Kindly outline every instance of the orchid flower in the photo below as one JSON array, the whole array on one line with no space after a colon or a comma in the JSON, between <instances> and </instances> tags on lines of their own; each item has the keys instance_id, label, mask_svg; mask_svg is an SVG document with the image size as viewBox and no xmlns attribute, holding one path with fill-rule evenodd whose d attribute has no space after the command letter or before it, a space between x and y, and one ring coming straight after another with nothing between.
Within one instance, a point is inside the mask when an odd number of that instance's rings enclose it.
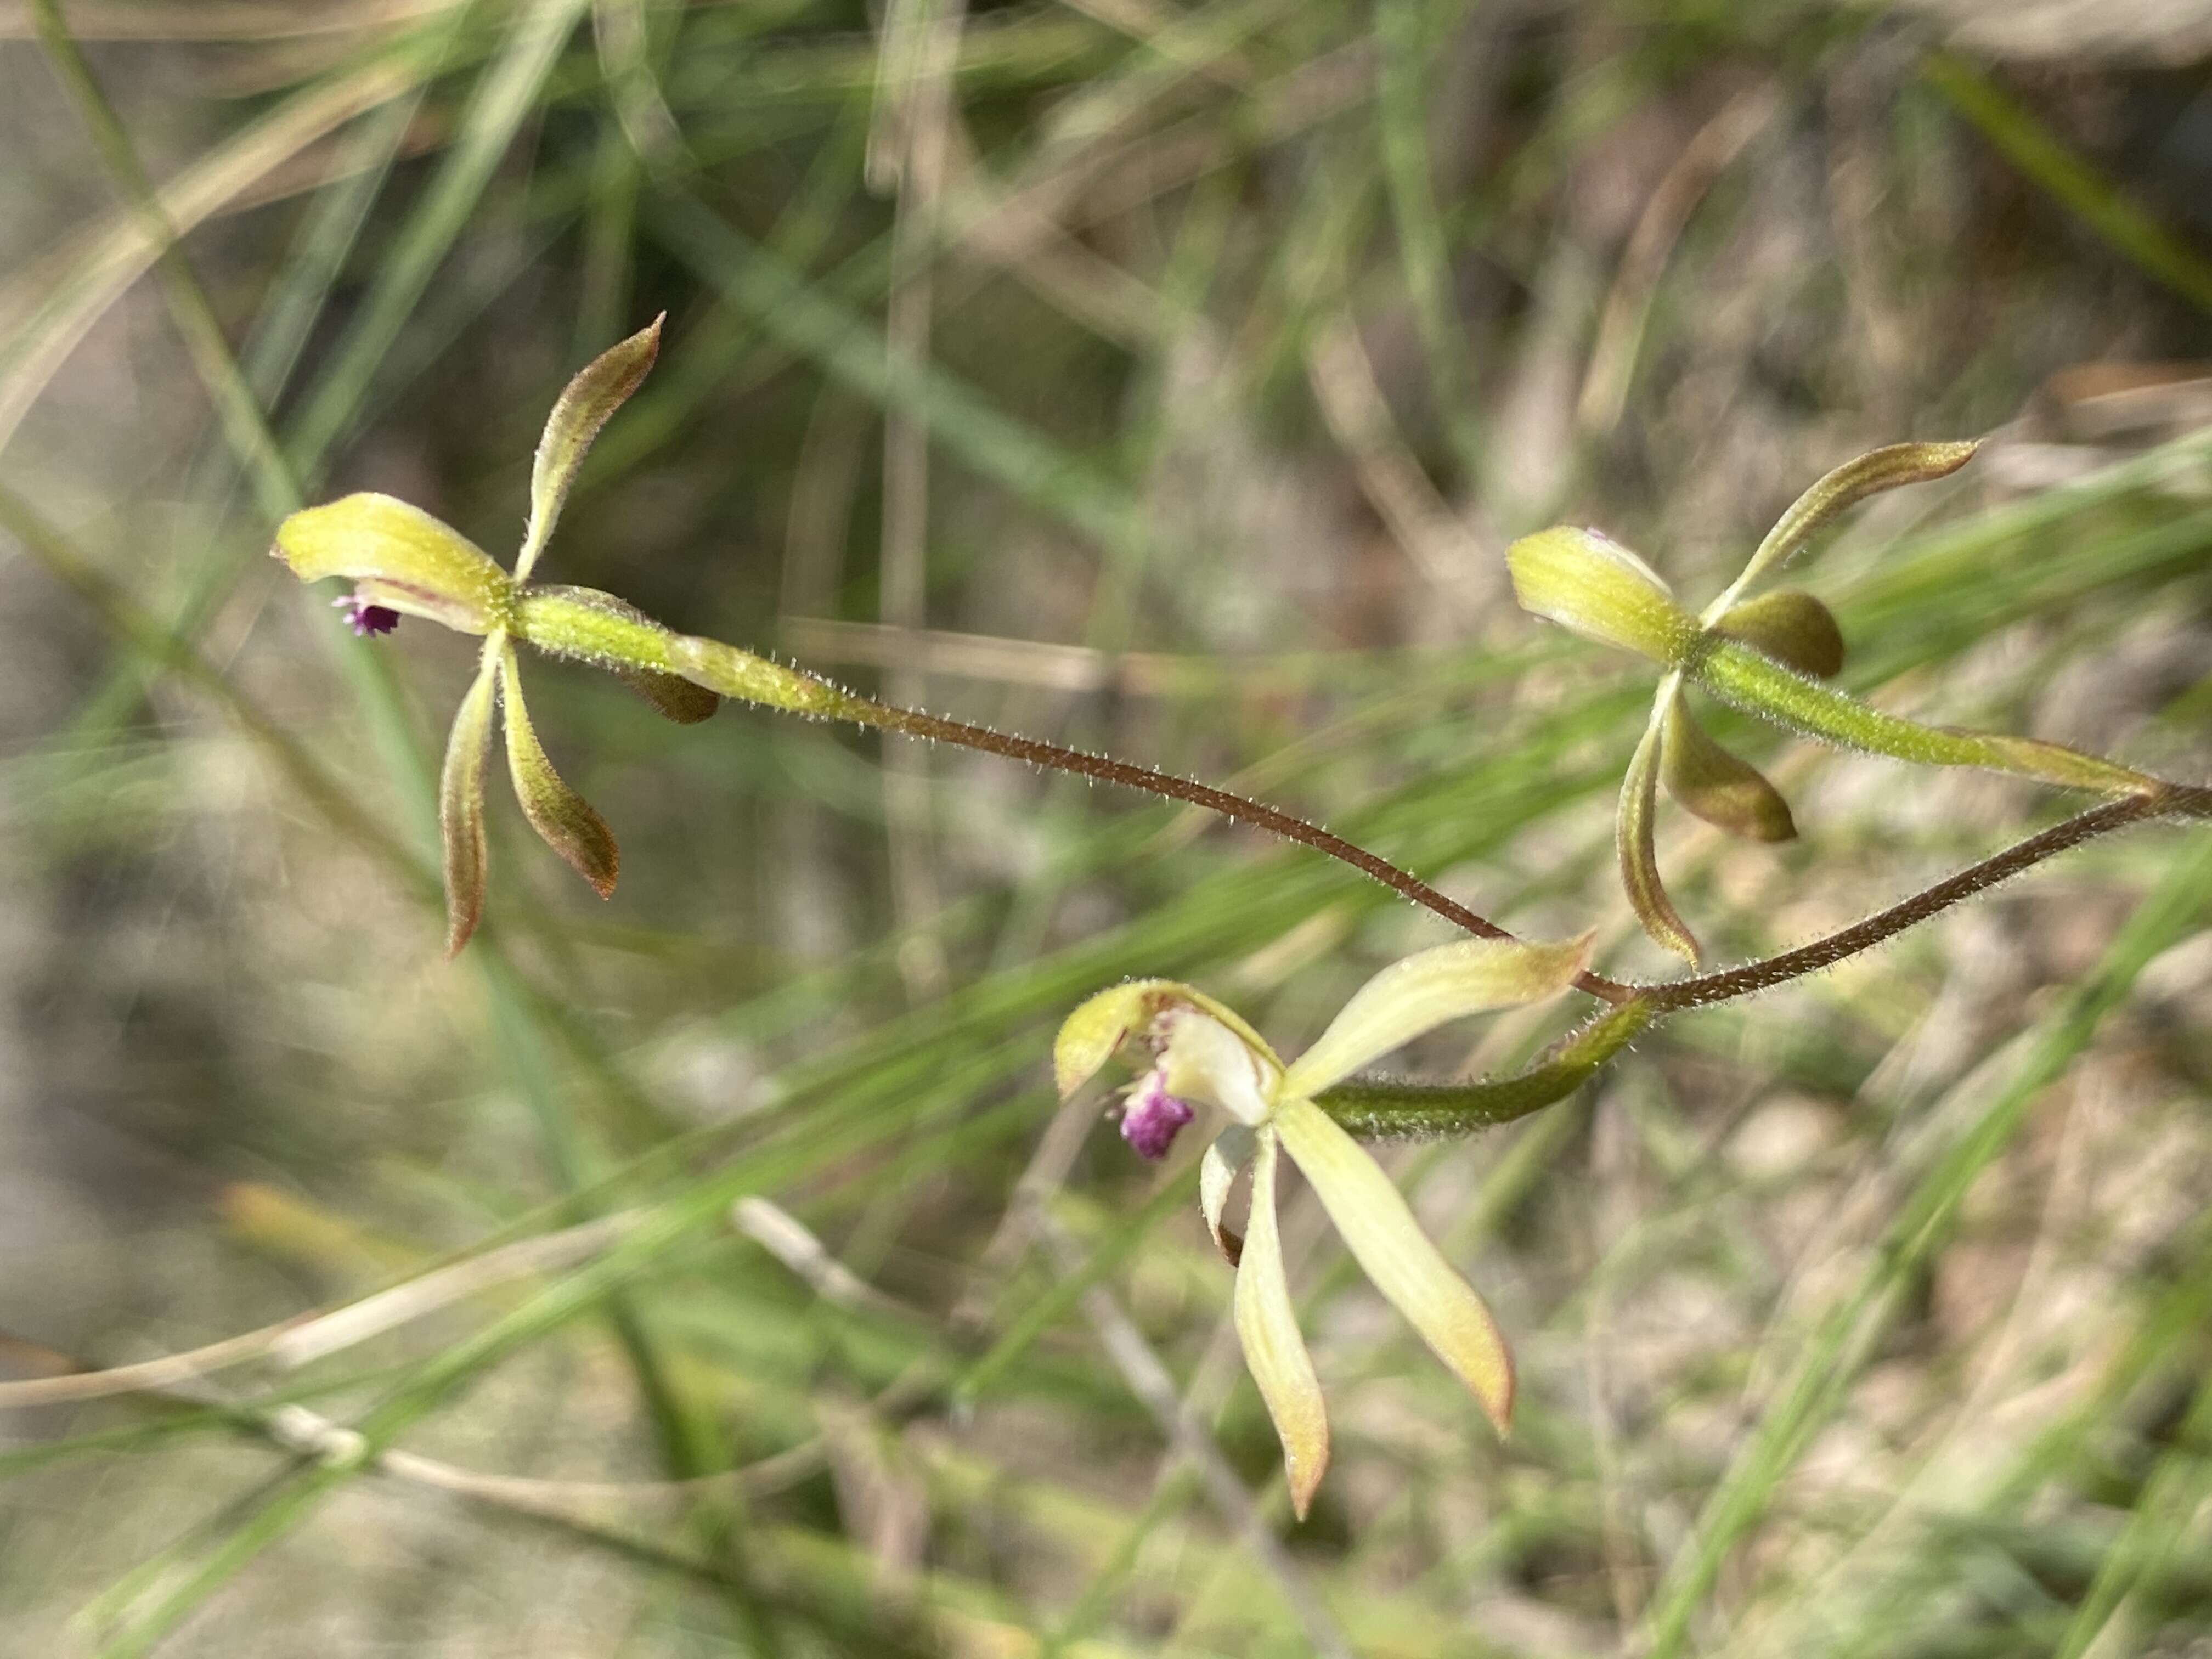
<instances>
[{"instance_id":1,"label":"orchid flower","mask_svg":"<svg viewBox=\"0 0 2212 1659\"><path fill-rule=\"evenodd\" d=\"M501 710L512 786L532 827L605 898L613 893L620 860L616 841L599 815L559 776L538 738L523 699L515 639L597 660L588 639L593 620L647 623L642 615L617 598L592 589L525 586L553 530L586 453L606 421L644 380L658 351L661 319L603 354L575 375L554 404L534 459L529 520L512 576L459 532L407 502L364 492L289 515L279 527L274 550L304 581L335 575L353 579L354 592L334 602L357 635L388 634L406 614L483 638L478 672L453 719L441 771L440 807L450 955L465 945L481 919L485 891L484 778L495 708ZM718 704L716 694L680 678L628 663L605 661L666 716L684 724L707 718Z\"/></svg>"},{"instance_id":2,"label":"orchid flower","mask_svg":"<svg viewBox=\"0 0 2212 1659\"><path fill-rule=\"evenodd\" d=\"M1240 1016L1201 991L1166 979L1133 981L1093 995L1067 1018L1056 1038L1054 1065L1061 1097L1068 1097L1126 1044L1146 1058L1145 1072L1127 1093L1121 1132L1140 1155L1157 1158L1199 1107L1217 1109L1231 1121L1203 1155L1201 1212L1218 1246L1236 1267L1232 1316L1245 1358L1281 1441L1292 1508L1303 1520L1328 1462L1329 1435L1322 1394L1291 1303L1276 1218L1277 1170L1285 1153L1300 1168L1363 1270L1474 1395L1501 1434L1510 1424L1515 1383L1510 1354L1485 1303L1422 1231L1405 1200L1375 1159L1316 1103L1316 1096L1435 1026L1472 1012L1541 1000L1568 988L1588 959L1589 937L1555 945L1480 938L1419 952L1383 970L1357 992L1314 1044L1288 1064ZM1238 1169L1249 1160L1253 1170L1249 1224L1241 1241L1224 1224L1227 1200Z\"/></svg>"},{"instance_id":3,"label":"orchid flower","mask_svg":"<svg viewBox=\"0 0 2212 1659\"><path fill-rule=\"evenodd\" d=\"M1973 457L1974 442L1899 444L1874 451L1832 471L1803 493L1766 535L1735 580L1698 616L1680 606L1666 581L1636 554L1595 531L1560 526L1520 539L1507 552L1516 596L1524 609L1584 636L1651 658L1667 670L1623 782L1617 817L1618 855L1625 886L1643 927L1655 940L1696 964L1700 947L1667 895L1656 863L1653 830L1658 784L1693 814L1739 837L1786 841L1796 833L1789 807L1765 776L1714 741L1696 720L1684 694L1688 682L1748 712L1826 743L1929 763L1977 767L2100 793L2128 793L2156 785L2143 774L2039 740L1929 726L1889 715L1822 684L1844 665L1844 640L1823 602L1800 588L1779 588L1746 600L1745 591L1796 553L1815 533L1850 506L1880 491L1948 476Z\"/></svg>"}]
</instances>

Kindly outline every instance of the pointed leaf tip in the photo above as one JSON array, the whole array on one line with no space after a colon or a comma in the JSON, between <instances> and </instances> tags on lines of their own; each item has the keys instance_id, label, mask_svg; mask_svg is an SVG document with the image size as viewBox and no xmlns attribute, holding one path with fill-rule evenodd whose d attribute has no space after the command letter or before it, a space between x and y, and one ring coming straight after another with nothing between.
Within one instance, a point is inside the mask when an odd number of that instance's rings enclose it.
<instances>
[{"instance_id":1,"label":"pointed leaf tip","mask_svg":"<svg viewBox=\"0 0 2212 1659\"><path fill-rule=\"evenodd\" d=\"M611 348L577 373L560 395L548 417L533 463L530 519L514 574L517 580L525 580L550 538L586 455L604 425L639 386L656 361L665 311L647 327Z\"/></svg>"},{"instance_id":2,"label":"pointed leaf tip","mask_svg":"<svg viewBox=\"0 0 2212 1659\"><path fill-rule=\"evenodd\" d=\"M619 872L619 850L614 837L600 816L559 776L536 734L521 692L517 654L511 644L505 647L502 661L506 744L512 783L526 816L542 839L592 885L601 899L611 897Z\"/></svg>"},{"instance_id":3,"label":"pointed leaf tip","mask_svg":"<svg viewBox=\"0 0 2212 1659\"><path fill-rule=\"evenodd\" d=\"M448 921L447 955L457 956L479 925L485 901L487 863L483 817L484 777L499 673L499 658L488 653L477 677L455 714L441 771L440 794L440 815Z\"/></svg>"}]
</instances>

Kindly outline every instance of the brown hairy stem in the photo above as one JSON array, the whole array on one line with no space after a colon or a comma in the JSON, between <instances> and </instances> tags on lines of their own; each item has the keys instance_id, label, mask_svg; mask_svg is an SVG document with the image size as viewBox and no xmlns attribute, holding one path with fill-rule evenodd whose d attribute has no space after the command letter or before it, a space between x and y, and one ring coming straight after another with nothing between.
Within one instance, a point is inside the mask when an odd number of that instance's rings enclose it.
<instances>
[{"instance_id":1,"label":"brown hairy stem","mask_svg":"<svg viewBox=\"0 0 2212 1659\"><path fill-rule=\"evenodd\" d=\"M1804 946L1747 965L1638 988L1662 1014L1743 997L1833 966L2045 860L2104 834L2160 817L2212 817L2212 788L2168 783L2159 790L2125 796L2069 818L1843 930Z\"/></svg>"},{"instance_id":2,"label":"brown hairy stem","mask_svg":"<svg viewBox=\"0 0 2212 1659\"><path fill-rule=\"evenodd\" d=\"M1090 753L902 708L853 697L857 708L844 711L868 724L911 737L945 741L1194 805L1325 854L1352 866L1466 931L1481 937L1504 939L1514 935L1400 867L1350 841L1271 805L1187 779ZM1633 988L1586 970L1575 981L1577 988L1609 1003L1622 1003L1635 994Z\"/></svg>"},{"instance_id":3,"label":"brown hairy stem","mask_svg":"<svg viewBox=\"0 0 2212 1659\"><path fill-rule=\"evenodd\" d=\"M2113 830L2161 817L2212 818L2212 788L2162 781L2158 788L2122 797L2059 823L1843 930L1802 947L1739 967L1656 984L1636 985L1584 969L1574 981L1575 988L1615 1006L1642 999L1660 1014L1734 1000L1820 971L1858 954L2060 853ZM1278 809L1204 784L1115 760L927 714L854 698L866 704L865 722L910 736L947 741L1190 803L1334 856L1470 933L1486 938L1511 939L1513 935L1373 852Z\"/></svg>"},{"instance_id":4,"label":"brown hairy stem","mask_svg":"<svg viewBox=\"0 0 2212 1659\"><path fill-rule=\"evenodd\" d=\"M672 668L710 690L823 719L842 720L918 738L942 741L1191 804L1323 853L1359 871L1472 934L1507 940L1514 935L1375 853L1278 808L1204 784L1131 763L863 697L805 672L776 665L711 640L669 635L678 648ZM2014 846L1827 938L1759 962L1674 981L1638 985L1584 969L1573 981L1575 988L1613 1006L1639 1004L1659 1014L1733 1000L1816 972L1857 954L2044 860L2102 834L2154 818L2212 819L2212 788L2130 774L2141 786Z\"/></svg>"}]
</instances>

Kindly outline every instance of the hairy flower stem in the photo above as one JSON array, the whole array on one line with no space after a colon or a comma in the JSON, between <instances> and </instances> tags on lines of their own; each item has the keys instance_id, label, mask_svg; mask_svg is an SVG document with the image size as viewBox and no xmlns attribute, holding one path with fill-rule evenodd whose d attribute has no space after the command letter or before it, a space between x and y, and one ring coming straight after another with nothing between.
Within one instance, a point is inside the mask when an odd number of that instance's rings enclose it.
<instances>
[{"instance_id":1,"label":"hairy flower stem","mask_svg":"<svg viewBox=\"0 0 2212 1659\"><path fill-rule=\"evenodd\" d=\"M672 633L635 612L576 603L580 590L538 587L523 590L514 613L520 635L545 649L612 667L672 673L722 695L802 714L957 744L1195 805L1336 858L1477 937L1510 939L1510 933L1373 852L1277 808L1206 785L1133 764L872 700L809 673L709 639ZM2125 793L1824 939L1757 963L1672 981L1642 986L1583 970L1574 987L1622 1012L1639 1010L1634 1030L1660 1015L1750 994L1839 963L2058 853L2110 831L2157 817L2212 819L2212 790L2112 768ZM1392 1108L1378 1094L1357 1110L1401 1114L1398 1127L1364 1128L1370 1133L1448 1133L1504 1121L1561 1097L1574 1083L1545 1094L1575 1062L1564 1049L1524 1076L1492 1084L1455 1085L1455 1105L1431 1094ZM1617 1029L1601 1020L1585 1032Z\"/></svg>"},{"instance_id":2,"label":"hairy flower stem","mask_svg":"<svg viewBox=\"0 0 2212 1659\"><path fill-rule=\"evenodd\" d=\"M1528 1115L1566 1097L1647 1027L1674 1013L1746 996L1833 966L2051 857L2105 834L2157 818L2212 819L2212 788L2162 782L2155 789L2124 797L2068 819L1847 928L1805 946L1742 966L1668 982L1623 988L1630 994L1604 1013L1569 1035L1527 1071L1510 1077L1466 1083L1428 1083L1370 1078L1353 1078L1317 1096L1316 1104L1349 1132L1368 1139L1437 1138L1468 1134Z\"/></svg>"},{"instance_id":3,"label":"hairy flower stem","mask_svg":"<svg viewBox=\"0 0 2212 1659\"><path fill-rule=\"evenodd\" d=\"M1152 769L867 698L807 673L777 665L712 640L678 635L669 640L664 661L655 663L725 696L762 702L825 720L844 720L917 738L949 743L1194 805L1334 857L1476 936L1507 940L1512 934L1387 860L1332 832L1261 802ZM1587 971L1577 979L1577 987L1610 1003L1623 1003L1634 994L1633 988Z\"/></svg>"},{"instance_id":4,"label":"hairy flower stem","mask_svg":"<svg viewBox=\"0 0 2212 1659\"><path fill-rule=\"evenodd\" d=\"M2157 818L2212 819L2212 788L2163 782L2156 789L2128 795L2079 814L1850 927L1805 946L1736 968L1638 988L1662 1014L1716 1003L1756 993L1822 969L1863 951L2034 865L2104 834Z\"/></svg>"}]
</instances>

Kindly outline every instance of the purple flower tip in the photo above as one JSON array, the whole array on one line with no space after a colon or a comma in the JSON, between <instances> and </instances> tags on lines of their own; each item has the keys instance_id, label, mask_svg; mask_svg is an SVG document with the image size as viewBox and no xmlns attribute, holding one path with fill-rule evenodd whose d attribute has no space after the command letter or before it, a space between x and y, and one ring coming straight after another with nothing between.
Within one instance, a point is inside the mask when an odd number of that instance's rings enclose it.
<instances>
[{"instance_id":1,"label":"purple flower tip","mask_svg":"<svg viewBox=\"0 0 2212 1659\"><path fill-rule=\"evenodd\" d=\"M399 623L399 614L392 609L362 600L353 595L348 595L333 601L334 608L339 609L357 637L384 635L393 631Z\"/></svg>"},{"instance_id":2,"label":"purple flower tip","mask_svg":"<svg viewBox=\"0 0 2212 1659\"><path fill-rule=\"evenodd\" d=\"M1194 1111L1186 1102L1168 1093L1158 1072L1149 1074L1129 1095L1121 1121L1121 1136L1139 1156L1152 1161L1164 1158L1178 1132L1193 1120Z\"/></svg>"}]
</instances>

